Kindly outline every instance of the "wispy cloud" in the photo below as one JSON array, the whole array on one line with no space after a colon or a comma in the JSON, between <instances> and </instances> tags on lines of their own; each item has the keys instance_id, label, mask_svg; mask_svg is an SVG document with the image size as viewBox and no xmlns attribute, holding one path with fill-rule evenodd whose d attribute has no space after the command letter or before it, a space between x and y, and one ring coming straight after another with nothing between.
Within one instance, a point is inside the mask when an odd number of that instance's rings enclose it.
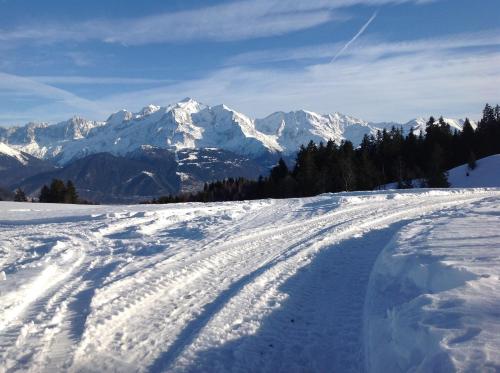
<instances>
[{"instance_id":1,"label":"wispy cloud","mask_svg":"<svg viewBox=\"0 0 500 373\"><path fill-rule=\"evenodd\" d=\"M343 54L347 57L356 58L366 58L375 59L390 55L420 53L438 51L449 51L454 50L458 52L467 49L496 47L500 46L500 28L486 31L470 33L461 33L431 38L418 39L402 41L384 41L372 36L366 36L348 50L344 50ZM227 66L244 65L252 65L288 61L332 59L332 51L342 48L344 44L340 43L331 43L312 46L255 51L239 54L229 58L226 62Z\"/></svg>"},{"instance_id":2,"label":"wispy cloud","mask_svg":"<svg viewBox=\"0 0 500 373\"><path fill-rule=\"evenodd\" d=\"M263 116L275 110L287 110L303 108L321 112L340 111L374 121L393 120L405 121L420 115L475 116L485 102L499 102L498 89L500 82L500 49L483 48L470 53L448 49L430 51L423 47L423 40L412 43L396 43L382 42L377 45L372 45L373 51L387 49L398 50L405 49L413 52L387 55L382 58L373 58L365 53L351 54L350 58L339 59L334 66L329 60L293 70L247 67L228 67L215 72L203 79L188 81L162 88L157 88L110 96L104 100L108 106L126 106L138 110L137 103L149 102L163 104L179 99L180 94L195 97L208 103L225 103L257 117ZM471 41L460 43L449 40L449 45L474 45ZM432 45L438 45L442 40L427 40Z\"/></svg>"},{"instance_id":3,"label":"wispy cloud","mask_svg":"<svg viewBox=\"0 0 500 373\"><path fill-rule=\"evenodd\" d=\"M451 117L478 116L484 102L500 102L498 90L500 83L500 37L494 37L495 29L489 35L485 33L465 34L442 38L417 40L405 42L393 42L370 40L368 50L365 45L345 52L349 58L341 58L333 65L329 63L332 56L297 69L279 69L257 66L226 67L208 74L204 78L185 81L100 97L98 102L87 100L71 93L49 85L66 78L26 78L0 73L0 91L9 96L24 97L34 96L43 98L44 102L33 108L15 111L5 105L0 122L12 124L27 120L57 121L75 114L82 114L93 119L105 119L109 113L123 108L137 110L149 103L164 105L174 102L185 96L190 96L210 104L224 103L256 117L261 117L275 110L289 110L301 108L322 112L339 111L373 121L393 120L404 121L420 115L441 114ZM100 78L73 77L77 80L90 82Z\"/></svg>"},{"instance_id":4,"label":"wispy cloud","mask_svg":"<svg viewBox=\"0 0 500 373\"><path fill-rule=\"evenodd\" d=\"M47 43L70 41L82 42L92 40L129 45L136 45L154 43L183 42L195 40L230 41L280 35L321 25L336 19L346 19L340 9L360 4L377 6L392 3L403 3L407 2L420 3L427 2L422 0L250 0L246 0L190 10L124 19L99 19L82 22L58 23L52 20L28 25L24 24L13 30L0 30L0 43L32 42Z\"/></svg>"},{"instance_id":5,"label":"wispy cloud","mask_svg":"<svg viewBox=\"0 0 500 373\"><path fill-rule=\"evenodd\" d=\"M65 90L25 77L0 72L0 92L3 97L0 103L0 107L3 107L2 111L2 115L9 124L20 124L20 121L26 119L44 121L56 119L60 119L64 115L70 115L81 114L93 117L103 116L108 111L103 106L91 100L86 99ZM35 107L31 106L22 107L18 104L30 100L35 98L37 103L41 101L44 103L38 103ZM13 100L17 103L17 107L8 107L9 100Z\"/></svg>"},{"instance_id":6,"label":"wispy cloud","mask_svg":"<svg viewBox=\"0 0 500 373\"><path fill-rule=\"evenodd\" d=\"M80 76L30 76L28 78L34 81L52 85L57 84L86 85L144 85L167 84L174 83L174 80L166 79L133 78L123 77L102 77Z\"/></svg>"},{"instance_id":7,"label":"wispy cloud","mask_svg":"<svg viewBox=\"0 0 500 373\"><path fill-rule=\"evenodd\" d=\"M370 24L374 21L378 14L378 12L374 12L372 16L370 18L352 38L344 45L340 51L336 53L331 62L333 63L334 62L348 49L350 45L356 41L366 30Z\"/></svg>"},{"instance_id":8,"label":"wispy cloud","mask_svg":"<svg viewBox=\"0 0 500 373\"><path fill-rule=\"evenodd\" d=\"M72 52L67 52L66 55L73 63L75 65L79 67L84 67L93 66L95 63L94 59L91 57L86 53L81 52L77 51L70 51Z\"/></svg>"}]
</instances>

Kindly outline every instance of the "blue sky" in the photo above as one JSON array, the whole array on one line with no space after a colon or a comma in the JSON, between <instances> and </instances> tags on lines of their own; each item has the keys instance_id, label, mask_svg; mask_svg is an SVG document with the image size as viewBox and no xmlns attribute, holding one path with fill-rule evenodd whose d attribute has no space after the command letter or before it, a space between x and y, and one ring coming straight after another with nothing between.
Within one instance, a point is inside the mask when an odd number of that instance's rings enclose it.
<instances>
[{"instance_id":1,"label":"blue sky","mask_svg":"<svg viewBox=\"0 0 500 373\"><path fill-rule=\"evenodd\" d=\"M0 124L9 126L34 121L56 122L77 115L102 121L112 112L124 108L135 111L148 104L167 105L188 96L210 105L222 103L253 117L261 117L277 110L306 109L326 113L337 111L373 121L405 121L418 116L438 115L477 118L485 102L500 103L500 0L295 0L197 1L193 0L91 1L68 0L62 1L0 0Z\"/></svg>"}]
</instances>

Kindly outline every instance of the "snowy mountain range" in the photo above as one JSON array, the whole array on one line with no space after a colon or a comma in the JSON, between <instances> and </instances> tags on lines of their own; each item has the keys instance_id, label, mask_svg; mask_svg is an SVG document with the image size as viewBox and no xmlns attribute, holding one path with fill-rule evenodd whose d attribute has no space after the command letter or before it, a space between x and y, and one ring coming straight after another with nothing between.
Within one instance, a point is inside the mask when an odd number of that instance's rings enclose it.
<instances>
[{"instance_id":1,"label":"snowy mountain range","mask_svg":"<svg viewBox=\"0 0 500 373\"><path fill-rule=\"evenodd\" d=\"M318 142L350 140L356 145L360 143L365 134L373 134L382 129L389 129L393 126L402 127L405 132L413 131L419 133L425 130L426 119L420 118L404 123L373 123L338 113L323 115L304 110L289 112L276 112L262 119L253 119L224 105L210 107L188 98L166 107L150 105L135 113L123 110L113 114L104 122L92 121L77 117L52 125L44 123L30 123L22 127L0 128L0 141L15 149L39 158L55 160L60 166L88 155L105 152L117 155L124 155L139 149L143 144L175 151L190 149L216 148L252 158L270 154L279 154L290 155L296 152L300 145L307 143L311 140ZM446 119L452 128L460 130L463 124L463 120Z\"/></svg>"},{"instance_id":2,"label":"snowy mountain range","mask_svg":"<svg viewBox=\"0 0 500 373\"><path fill-rule=\"evenodd\" d=\"M123 110L110 115L106 121L92 121L77 117L52 125L45 123L30 123L20 127L0 128L0 185L11 190L20 186L34 196L41 186L54 178L72 179L79 188L80 193L90 199L98 195L101 202L116 202L157 196L167 193L188 192L200 189L205 182L231 177L257 178L276 162L279 156L292 160L300 146L311 141L320 142L349 140L358 146L365 134L375 135L379 130L401 127L405 133L413 132L419 134L425 131L426 119L420 118L404 123L373 123L338 113L322 115L309 111L277 112L261 119L253 119L224 105L208 106L188 98L165 107L150 105L135 113ZM464 120L445 119L453 129L461 130Z\"/></svg>"}]
</instances>

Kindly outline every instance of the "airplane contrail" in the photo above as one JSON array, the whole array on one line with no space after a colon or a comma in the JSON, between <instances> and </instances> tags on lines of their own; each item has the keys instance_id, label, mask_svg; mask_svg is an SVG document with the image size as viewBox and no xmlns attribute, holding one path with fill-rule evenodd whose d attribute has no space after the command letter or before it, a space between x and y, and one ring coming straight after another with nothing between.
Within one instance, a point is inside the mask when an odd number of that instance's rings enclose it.
<instances>
[{"instance_id":1,"label":"airplane contrail","mask_svg":"<svg viewBox=\"0 0 500 373\"><path fill-rule=\"evenodd\" d=\"M346 43L342 49L335 55L331 61L331 63L335 62L340 55L354 42L360 37L377 16L378 15L378 11L376 11L370 18L361 28L357 33L350 41Z\"/></svg>"}]
</instances>

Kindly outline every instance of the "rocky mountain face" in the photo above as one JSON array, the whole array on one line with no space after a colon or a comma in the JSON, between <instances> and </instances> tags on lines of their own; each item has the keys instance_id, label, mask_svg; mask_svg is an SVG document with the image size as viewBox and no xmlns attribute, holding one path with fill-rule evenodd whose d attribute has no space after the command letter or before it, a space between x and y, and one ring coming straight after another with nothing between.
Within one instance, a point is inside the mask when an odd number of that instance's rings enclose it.
<instances>
[{"instance_id":1,"label":"rocky mountain face","mask_svg":"<svg viewBox=\"0 0 500 373\"><path fill-rule=\"evenodd\" d=\"M180 178L177 174L177 165L174 154L164 149L145 148L136 151L126 156L118 156L108 153L97 153L71 162L65 166L48 172L43 172L25 179L15 186L23 188L29 194L35 194L43 184L49 184L52 179L72 180L77 187L78 193L82 198L94 201L112 203L135 202L162 195L177 193L180 186Z\"/></svg>"},{"instance_id":2,"label":"rocky mountain face","mask_svg":"<svg viewBox=\"0 0 500 373\"><path fill-rule=\"evenodd\" d=\"M185 149L177 152L178 164L178 174L181 179L182 192L193 192L202 189L205 182L232 177L234 178L243 177L251 179L268 173L269 168L276 163L277 159L272 156L255 159L235 154L236 153L214 148L206 148L202 149Z\"/></svg>"},{"instance_id":3,"label":"rocky mountain face","mask_svg":"<svg viewBox=\"0 0 500 373\"><path fill-rule=\"evenodd\" d=\"M52 125L44 123L31 123L20 127L0 128L0 140L8 151L0 152L0 175L7 175L0 184L10 187L22 185L33 193L52 177L72 179L83 194L98 196L99 201L111 201L196 190L202 187L204 182L227 177L242 177L254 178L266 173L270 166L281 156L291 159L300 146L312 140L318 142L350 140L357 146L365 134L375 134L378 130L401 126L405 133L413 132L419 134L425 130L426 119L416 119L403 124L395 123L372 123L338 113L322 115L309 111L277 112L262 119L253 119L224 105L208 106L188 98L175 104L163 107L150 105L135 113L123 110L111 115L103 122L86 120L78 117ZM452 128L460 130L464 121L446 119Z\"/></svg>"}]
</instances>

